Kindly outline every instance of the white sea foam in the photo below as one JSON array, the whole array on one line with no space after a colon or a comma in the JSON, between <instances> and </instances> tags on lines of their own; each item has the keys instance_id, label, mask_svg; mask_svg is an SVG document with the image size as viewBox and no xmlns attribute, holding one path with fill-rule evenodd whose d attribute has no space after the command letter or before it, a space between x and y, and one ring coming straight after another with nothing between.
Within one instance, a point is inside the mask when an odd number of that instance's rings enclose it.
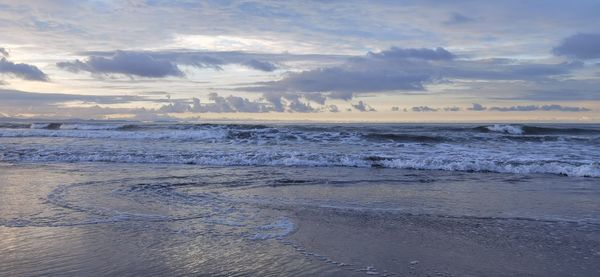
<instances>
[{"instance_id":1,"label":"white sea foam","mask_svg":"<svg viewBox=\"0 0 600 277\"><path fill-rule=\"evenodd\" d=\"M489 130L493 132L505 133L515 135L522 135L524 132L522 128L523 127L512 125L506 125L494 124L496 125L485 127Z\"/></svg>"},{"instance_id":2,"label":"white sea foam","mask_svg":"<svg viewBox=\"0 0 600 277\"><path fill-rule=\"evenodd\" d=\"M257 228L257 233L252 236L251 239L256 240L264 240L284 237L288 235L294 231L295 227L293 223L290 219L284 217L279 219L272 223L266 225L260 226Z\"/></svg>"},{"instance_id":3,"label":"white sea foam","mask_svg":"<svg viewBox=\"0 0 600 277\"><path fill-rule=\"evenodd\" d=\"M128 125L118 124L61 124L60 129L63 130L116 130L124 127Z\"/></svg>"},{"instance_id":4,"label":"white sea foam","mask_svg":"<svg viewBox=\"0 0 600 277\"><path fill-rule=\"evenodd\" d=\"M31 129L40 129L48 127L49 124L47 123L32 123L30 126Z\"/></svg>"},{"instance_id":5,"label":"white sea foam","mask_svg":"<svg viewBox=\"0 0 600 277\"><path fill-rule=\"evenodd\" d=\"M409 160L391 159L393 160L382 161L383 167L410 169L438 170L455 171L493 172L502 173L529 174L541 173L554 174L583 177L600 177L600 164L583 164L577 165L553 162L532 162L528 164L520 164L516 165L510 162L481 160L461 161L454 161L430 159L422 160Z\"/></svg>"},{"instance_id":6,"label":"white sea foam","mask_svg":"<svg viewBox=\"0 0 600 277\"><path fill-rule=\"evenodd\" d=\"M335 154L313 154L297 152L279 152L235 153L229 153L219 152L202 154L198 153L192 154L176 153L167 155L158 153L133 154L117 153L87 153L83 154L61 153L28 153L13 157L5 155L0 157L0 161L11 161L15 160L35 162L101 162L153 164L188 164L218 166L300 166L323 167L373 167L426 170L489 172L525 174L543 173L585 177L600 177L600 164L592 162L585 163L546 161L519 161L498 157L483 156L479 158L471 157L467 159L448 156L425 156L402 159L398 158L387 158L375 159L371 156Z\"/></svg>"}]
</instances>

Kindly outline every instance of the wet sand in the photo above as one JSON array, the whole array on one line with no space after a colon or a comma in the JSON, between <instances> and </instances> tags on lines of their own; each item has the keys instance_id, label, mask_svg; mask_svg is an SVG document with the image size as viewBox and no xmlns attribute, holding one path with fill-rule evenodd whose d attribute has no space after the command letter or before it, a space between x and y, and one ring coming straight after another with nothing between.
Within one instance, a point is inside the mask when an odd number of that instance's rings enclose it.
<instances>
[{"instance_id":1,"label":"wet sand","mask_svg":"<svg viewBox=\"0 0 600 277\"><path fill-rule=\"evenodd\" d=\"M340 272L339 276L352 275L427 276L600 276L600 230L599 226L559 222L550 222L510 219L458 218L432 216L364 215L353 213L306 210L295 212L294 220L298 222L298 230L288 238L292 245L303 245L299 250L303 255L334 264L344 263L345 272Z\"/></svg>"}]
</instances>

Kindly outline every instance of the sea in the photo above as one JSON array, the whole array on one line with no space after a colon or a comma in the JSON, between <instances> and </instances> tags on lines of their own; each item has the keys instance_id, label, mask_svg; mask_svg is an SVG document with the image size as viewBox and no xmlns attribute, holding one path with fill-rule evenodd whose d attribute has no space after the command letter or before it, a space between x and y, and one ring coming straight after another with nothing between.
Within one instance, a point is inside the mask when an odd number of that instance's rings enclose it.
<instances>
[{"instance_id":1,"label":"sea","mask_svg":"<svg viewBox=\"0 0 600 277\"><path fill-rule=\"evenodd\" d=\"M600 124L373 124L215 122L211 123L66 121L62 122L6 121L0 125L0 276L128 276L151 275L174 276L366 276L430 276L438 273L453 276L598 276L600 265ZM445 260L443 245L474 250L460 255L474 259L486 254L502 263L490 269L461 260L454 263ZM427 236L441 243L413 244ZM458 244L458 236L472 244ZM530 240L518 240L528 235L535 234ZM452 236L453 230L467 230ZM497 252L488 252L483 244Z\"/></svg>"}]
</instances>

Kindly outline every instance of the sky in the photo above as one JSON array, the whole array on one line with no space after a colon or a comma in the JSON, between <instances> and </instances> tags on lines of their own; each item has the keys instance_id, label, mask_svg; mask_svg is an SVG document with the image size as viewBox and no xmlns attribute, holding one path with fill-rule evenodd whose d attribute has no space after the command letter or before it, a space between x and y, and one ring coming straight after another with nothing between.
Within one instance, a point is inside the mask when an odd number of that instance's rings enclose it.
<instances>
[{"instance_id":1,"label":"sky","mask_svg":"<svg viewBox=\"0 0 600 277\"><path fill-rule=\"evenodd\" d=\"M285 120L401 122L543 121L600 122L600 1L511 0L499 1L451 0L445 1L423 0L340 1L332 0L282 1L222 0L150 0L108 1L59 0L55 1L0 0L0 118L166 120Z\"/></svg>"}]
</instances>

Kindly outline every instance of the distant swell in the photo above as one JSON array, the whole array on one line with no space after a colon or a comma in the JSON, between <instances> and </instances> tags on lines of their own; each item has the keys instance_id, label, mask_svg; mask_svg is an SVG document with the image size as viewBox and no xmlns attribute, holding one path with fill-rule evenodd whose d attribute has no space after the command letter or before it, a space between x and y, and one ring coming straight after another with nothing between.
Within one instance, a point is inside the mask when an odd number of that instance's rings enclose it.
<instances>
[{"instance_id":1,"label":"distant swell","mask_svg":"<svg viewBox=\"0 0 600 277\"><path fill-rule=\"evenodd\" d=\"M447 141L449 139L444 137L438 136L417 135L407 134L389 134L384 133L384 134L371 133L364 135L367 139L379 141L383 141L406 142L412 142L433 143Z\"/></svg>"},{"instance_id":2,"label":"distant swell","mask_svg":"<svg viewBox=\"0 0 600 277\"><path fill-rule=\"evenodd\" d=\"M60 128L62 125L62 123L34 123L30 125L31 130L32 129L41 129L56 130L60 129Z\"/></svg>"}]
</instances>

